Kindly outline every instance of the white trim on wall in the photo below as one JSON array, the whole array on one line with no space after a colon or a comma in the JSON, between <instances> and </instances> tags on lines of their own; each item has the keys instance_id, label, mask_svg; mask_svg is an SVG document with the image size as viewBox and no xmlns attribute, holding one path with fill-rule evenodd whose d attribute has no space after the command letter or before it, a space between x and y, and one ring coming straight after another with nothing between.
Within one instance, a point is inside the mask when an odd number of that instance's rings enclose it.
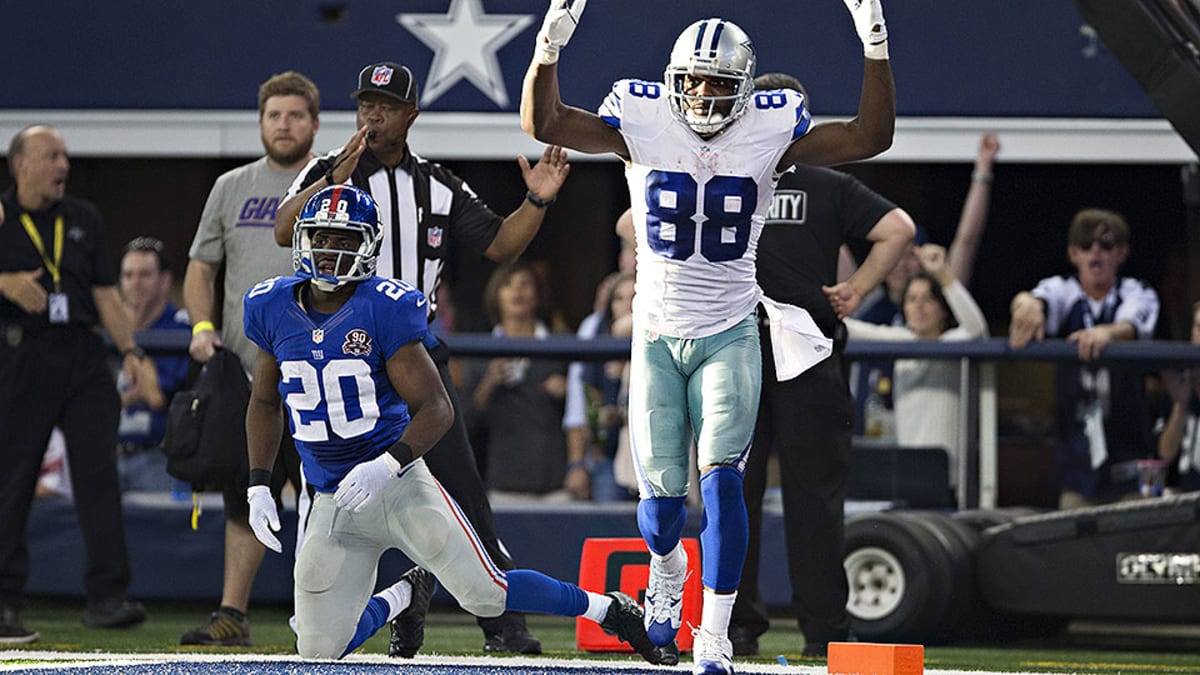
<instances>
[{"instance_id":1,"label":"white trim on wall","mask_svg":"<svg viewBox=\"0 0 1200 675\"><path fill-rule=\"evenodd\" d=\"M972 162L981 132L994 131L1002 135L1001 162L1046 163L1181 164L1198 161L1196 155L1165 119L969 118L899 117L894 145L876 161L893 162ZM256 111L112 110L0 110L0 149L20 129L31 123L50 123L62 130L72 155L86 157L252 157L261 154ZM542 146L521 132L517 115L488 113L424 113L409 136L414 150L431 159L511 160L520 152L532 158L540 154ZM354 131L354 112L332 111L323 113L316 148L321 151L341 146ZM572 160L613 160L612 156L572 154Z\"/></svg>"}]
</instances>

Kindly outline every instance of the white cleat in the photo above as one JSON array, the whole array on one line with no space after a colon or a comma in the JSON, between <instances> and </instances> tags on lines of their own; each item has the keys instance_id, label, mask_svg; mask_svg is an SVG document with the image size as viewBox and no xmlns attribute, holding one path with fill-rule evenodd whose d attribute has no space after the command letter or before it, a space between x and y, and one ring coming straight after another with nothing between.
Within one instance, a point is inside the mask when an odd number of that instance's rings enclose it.
<instances>
[{"instance_id":1,"label":"white cleat","mask_svg":"<svg viewBox=\"0 0 1200 675\"><path fill-rule=\"evenodd\" d=\"M683 588L687 577L686 552L680 573L672 575L664 573L660 560L652 556L644 606L646 632L653 643L659 646L669 645L674 641L682 623L682 608Z\"/></svg>"},{"instance_id":2,"label":"white cleat","mask_svg":"<svg viewBox=\"0 0 1200 675\"><path fill-rule=\"evenodd\" d=\"M733 675L734 671L732 659L733 651L732 643L726 636L714 634L702 628L695 628L693 632L693 675Z\"/></svg>"}]
</instances>

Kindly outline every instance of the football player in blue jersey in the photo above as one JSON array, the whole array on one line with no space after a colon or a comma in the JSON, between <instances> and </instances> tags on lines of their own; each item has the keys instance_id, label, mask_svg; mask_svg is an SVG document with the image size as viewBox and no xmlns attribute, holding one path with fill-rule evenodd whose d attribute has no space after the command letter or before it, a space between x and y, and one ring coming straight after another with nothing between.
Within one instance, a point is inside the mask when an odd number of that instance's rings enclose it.
<instances>
[{"instance_id":1,"label":"football player in blue jersey","mask_svg":"<svg viewBox=\"0 0 1200 675\"><path fill-rule=\"evenodd\" d=\"M639 479L638 525L652 554L645 612L648 632L654 643L670 648L681 623L681 601L687 561L679 539L684 522L690 445L696 443L705 522L701 529L703 597L701 626L695 630L694 673L733 673L732 647L726 633L747 546L747 519L741 484L757 411L761 379L756 312L761 301L782 319L771 318L796 336L790 362L810 365L831 354L829 336L822 336L805 309L764 302L756 282L755 251L779 172L797 163L828 165L869 158L891 146L896 99L888 57L887 33L879 0L845 0L864 48L866 72L856 119L813 125L801 94L788 88L754 92L756 57L750 37L734 23L717 18L702 19L686 27L674 43L662 81L618 80L596 114L565 104L560 100L557 61L584 12L585 0L551 0L524 83L521 105L522 127L537 140L590 153L611 152L625 160L636 237L637 267L629 405L631 442ZM825 290L839 315L850 312L868 290L842 286Z\"/></svg>"},{"instance_id":2,"label":"football player in blue jersey","mask_svg":"<svg viewBox=\"0 0 1200 675\"><path fill-rule=\"evenodd\" d=\"M424 294L402 281L374 276L381 235L375 203L367 193L346 184L324 188L307 200L297 222L292 245L295 276L267 279L248 291L244 301L245 335L260 347L246 419L250 472L250 524L259 541L280 553L278 513L269 492L270 474L286 414L308 482L316 490L302 544L296 557L294 598L298 652L305 658L339 658L361 645L378 629L408 610L424 615L436 576L464 609L479 616L494 617L507 610L587 617L628 643L646 659L659 664L664 654L646 635L641 610L631 597L618 593L599 595L530 570L501 571L489 558L466 518L426 468L422 455L447 431L453 418L449 397L423 343L428 337ZM381 592L372 596L380 554L394 546L418 565Z\"/></svg>"}]
</instances>

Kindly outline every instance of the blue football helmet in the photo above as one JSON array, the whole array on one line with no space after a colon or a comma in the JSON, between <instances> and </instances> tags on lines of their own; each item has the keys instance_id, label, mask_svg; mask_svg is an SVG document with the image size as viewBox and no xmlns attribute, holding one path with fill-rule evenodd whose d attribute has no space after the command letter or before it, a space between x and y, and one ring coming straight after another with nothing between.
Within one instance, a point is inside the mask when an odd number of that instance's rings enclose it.
<instances>
[{"instance_id":1,"label":"blue football helmet","mask_svg":"<svg viewBox=\"0 0 1200 675\"><path fill-rule=\"evenodd\" d=\"M699 20L685 28L674 44L664 77L671 110L675 118L686 124L699 134L706 137L719 132L742 115L753 95L756 57L751 40L743 30L732 22L716 18ZM686 93L686 77L695 75L729 80L734 86L734 94L727 96L700 96ZM732 108L727 115L717 111L717 101L733 100ZM698 99L707 102L706 113L699 114L689 105Z\"/></svg>"},{"instance_id":2,"label":"blue football helmet","mask_svg":"<svg viewBox=\"0 0 1200 675\"><path fill-rule=\"evenodd\" d=\"M340 184L324 188L313 195L306 201L297 219L293 236L293 264L296 275L311 280L321 291L332 291L349 282L366 279L375 273L382 237L376 203L368 193L353 186ZM340 230L360 234L362 239L357 251L312 248L313 235L321 230ZM316 252L338 255L333 275L319 272L315 257Z\"/></svg>"}]
</instances>

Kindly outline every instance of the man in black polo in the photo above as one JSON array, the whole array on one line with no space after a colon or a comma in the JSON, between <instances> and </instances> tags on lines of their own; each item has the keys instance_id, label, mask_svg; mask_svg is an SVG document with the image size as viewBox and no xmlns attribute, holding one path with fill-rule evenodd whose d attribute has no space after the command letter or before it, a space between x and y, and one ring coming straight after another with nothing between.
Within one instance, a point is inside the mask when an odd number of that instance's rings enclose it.
<instances>
[{"instance_id":1,"label":"man in black polo","mask_svg":"<svg viewBox=\"0 0 1200 675\"><path fill-rule=\"evenodd\" d=\"M3 436L4 471L0 471L0 643L26 643L38 640L38 632L25 628L19 616L30 564L25 532L41 463L52 430L57 425L65 435L75 506L88 556L84 582L88 602L83 623L95 627L122 627L141 623L145 617L141 604L125 599L130 577L117 472L116 447L120 403L102 339L94 329L101 323L122 355L125 376L136 379L142 353L134 341L131 322L121 306L116 287L117 274L107 253L103 223L94 205L64 193L70 165L64 140L55 128L38 124L17 132L9 146L8 162L15 184L1 197L8 222L0 229L0 432Z\"/></svg>"},{"instance_id":2,"label":"man in black polo","mask_svg":"<svg viewBox=\"0 0 1200 675\"><path fill-rule=\"evenodd\" d=\"M552 203L569 172L565 151L550 145L534 167L522 155L517 158L528 190L519 207L505 218L495 213L459 178L445 168L412 153L407 144L408 130L419 115L417 82L408 67L389 62L369 64L360 71L353 96L357 101L357 130L341 150L313 160L299 175L275 216L276 243L291 247L295 219L306 200L325 186L348 182L369 192L378 203L380 219L385 231L376 274L401 279L424 293L429 300L429 319L436 315L436 292L451 241L468 246L498 263L515 262L539 230L547 206ZM469 442L448 365L447 347L431 336L427 344L455 408L454 426L425 456L426 464L464 511L494 562L507 571L515 566L496 536L491 509ZM485 636L484 650L494 652L541 653L541 644L527 632L522 614L507 612L499 618L477 620ZM393 620L389 655L413 657L423 641L424 607L416 607Z\"/></svg>"}]
</instances>

